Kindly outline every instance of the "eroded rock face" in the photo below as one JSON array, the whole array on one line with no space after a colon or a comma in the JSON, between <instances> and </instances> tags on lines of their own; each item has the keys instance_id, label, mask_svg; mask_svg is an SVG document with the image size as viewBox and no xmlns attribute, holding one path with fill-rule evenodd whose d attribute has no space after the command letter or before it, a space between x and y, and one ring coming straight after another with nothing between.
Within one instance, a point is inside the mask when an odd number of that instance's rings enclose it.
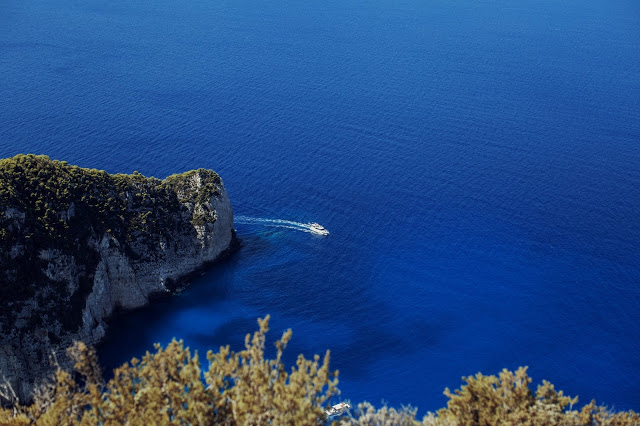
<instances>
[{"instance_id":1,"label":"eroded rock face","mask_svg":"<svg viewBox=\"0 0 640 426\"><path fill-rule=\"evenodd\" d=\"M67 176L67 164L52 162L47 157L21 156L18 160L21 171L11 170L0 159L0 201L0 218L2 242L0 285L3 298L0 316L0 372L12 385L23 403L30 400L34 385L55 371L50 361L53 356L62 367L70 366L64 350L76 339L94 345L104 337L109 316L117 309L133 309L147 304L151 295L172 292L183 278L216 260L235 244L232 206L221 179L212 171L203 169L169 177L163 181L138 175L111 175L96 171ZM42 168L58 178L50 191L24 201L21 192L34 191L22 181L11 182L15 173L29 173ZM86 185L108 193L94 197L98 200L88 205L84 196L76 192L51 202L52 193L64 195L67 188L77 189L76 181ZM35 205L40 199L48 203L47 212L39 216ZM42 187L39 178L30 184ZM54 234L59 226L67 233ZM49 212L55 207L58 213L54 216ZM54 235L42 236L46 231Z\"/></svg>"}]
</instances>

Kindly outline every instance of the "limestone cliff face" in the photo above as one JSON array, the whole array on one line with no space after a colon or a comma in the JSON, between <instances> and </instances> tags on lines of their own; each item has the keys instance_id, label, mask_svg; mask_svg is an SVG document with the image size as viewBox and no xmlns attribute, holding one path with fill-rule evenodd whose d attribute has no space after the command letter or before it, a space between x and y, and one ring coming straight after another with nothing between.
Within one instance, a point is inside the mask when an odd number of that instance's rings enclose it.
<instances>
[{"instance_id":1,"label":"limestone cliff face","mask_svg":"<svg viewBox=\"0 0 640 426\"><path fill-rule=\"evenodd\" d=\"M0 282L0 371L17 391L22 402L29 401L34 385L54 371L50 361L53 355L62 366L68 366L65 350L75 339L96 345L105 334L109 316L117 309L133 309L147 304L151 295L172 292L183 278L217 259L235 244L235 235L231 203L220 177L210 170L199 170L171 176L163 181L139 175L110 175L104 172L76 168L38 156L22 156L0 161L0 240L2 244Z\"/></svg>"}]
</instances>

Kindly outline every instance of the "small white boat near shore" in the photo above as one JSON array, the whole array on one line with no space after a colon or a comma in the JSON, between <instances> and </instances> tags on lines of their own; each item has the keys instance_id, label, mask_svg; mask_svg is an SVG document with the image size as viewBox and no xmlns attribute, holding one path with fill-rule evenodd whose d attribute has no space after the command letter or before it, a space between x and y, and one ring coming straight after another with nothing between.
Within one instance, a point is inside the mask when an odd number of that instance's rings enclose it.
<instances>
[{"instance_id":1,"label":"small white boat near shore","mask_svg":"<svg viewBox=\"0 0 640 426\"><path fill-rule=\"evenodd\" d=\"M348 403L342 402L341 403L334 405L325 411L327 416L329 417L334 416L341 415L347 412L351 407Z\"/></svg>"},{"instance_id":2,"label":"small white boat near shore","mask_svg":"<svg viewBox=\"0 0 640 426\"><path fill-rule=\"evenodd\" d=\"M329 235L329 231L319 224L314 222L314 223L309 224L309 228L312 233L319 235Z\"/></svg>"}]
</instances>

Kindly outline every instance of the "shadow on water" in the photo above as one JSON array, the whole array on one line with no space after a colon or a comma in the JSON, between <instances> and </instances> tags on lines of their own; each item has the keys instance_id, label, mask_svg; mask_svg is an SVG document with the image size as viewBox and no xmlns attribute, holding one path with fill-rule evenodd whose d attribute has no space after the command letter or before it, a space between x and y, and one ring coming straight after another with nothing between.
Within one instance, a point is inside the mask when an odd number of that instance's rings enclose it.
<instances>
[{"instance_id":1,"label":"shadow on water","mask_svg":"<svg viewBox=\"0 0 640 426\"><path fill-rule=\"evenodd\" d=\"M257 329L256 318L235 318L225 322L213 330L209 333L206 332L194 334L189 337L190 342L195 346L201 348L207 348L206 350L218 351L219 347L229 345L232 351L239 351L244 349L244 340L247 333L251 333Z\"/></svg>"},{"instance_id":2,"label":"shadow on water","mask_svg":"<svg viewBox=\"0 0 640 426\"><path fill-rule=\"evenodd\" d=\"M237 262L237 253L214 265L200 276L194 279L184 291L168 296L155 299L148 305L137 310L125 312L121 311L116 312L108 321L108 330L104 339L97 347L101 365L107 376L111 377L112 369L128 361L133 356L141 357L146 351L152 351L154 343L166 344L172 337L183 338L179 334L171 335L172 331L178 331L175 314L181 312L188 312L206 305L212 309L228 300Z\"/></svg>"}]
</instances>

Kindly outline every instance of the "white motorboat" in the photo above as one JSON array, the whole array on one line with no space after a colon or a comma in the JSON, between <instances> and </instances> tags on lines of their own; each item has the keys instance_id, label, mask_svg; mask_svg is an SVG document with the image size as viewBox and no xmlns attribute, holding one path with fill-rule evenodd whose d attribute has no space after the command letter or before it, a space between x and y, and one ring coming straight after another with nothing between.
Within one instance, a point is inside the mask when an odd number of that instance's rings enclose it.
<instances>
[{"instance_id":1,"label":"white motorboat","mask_svg":"<svg viewBox=\"0 0 640 426\"><path fill-rule=\"evenodd\" d=\"M309 228L312 233L320 235L329 235L329 231L319 224L314 222L314 223L309 224Z\"/></svg>"},{"instance_id":2,"label":"white motorboat","mask_svg":"<svg viewBox=\"0 0 640 426\"><path fill-rule=\"evenodd\" d=\"M348 403L342 402L341 403L334 405L325 411L328 417L345 414L351 407Z\"/></svg>"}]
</instances>

